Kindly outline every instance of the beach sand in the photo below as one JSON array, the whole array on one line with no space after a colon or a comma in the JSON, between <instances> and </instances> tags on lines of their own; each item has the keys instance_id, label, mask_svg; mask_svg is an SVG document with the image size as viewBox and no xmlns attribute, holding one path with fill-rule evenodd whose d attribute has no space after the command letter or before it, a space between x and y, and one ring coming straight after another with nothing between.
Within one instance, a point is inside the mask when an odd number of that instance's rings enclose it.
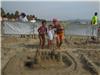
<instances>
[{"instance_id":1,"label":"beach sand","mask_svg":"<svg viewBox=\"0 0 100 75\"><path fill-rule=\"evenodd\" d=\"M39 49L39 40L38 38L36 39L29 37L29 36L22 38L19 36L18 37L14 36L7 36L3 35L2 38L2 42L1 57L2 75L100 75L100 38L96 41L98 42L93 42L89 37L77 36L66 36L66 39L65 39L63 44L61 48L62 49L54 49L55 48L55 45L53 48L49 49L48 50L46 46L45 49ZM25 62L29 60L30 58L33 59L36 53L37 49L41 52L43 52L42 51L47 53L53 49L56 51L54 52L58 52L63 53L61 54L65 56L65 60L63 57L61 62L57 62L56 59L49 59L51 60L46 59L41 60L41 61L38 65L34 65L34 67L33 68L29 68L25 66ZM90 66L89 68L88 66L91 65L92 63L93 68L92 70ZM86 59L88 61L85 61L85 57ZM44 53L43 55L45 55ZM88 65L87 67L87 63Z\"/></svg>"}]
</instances>

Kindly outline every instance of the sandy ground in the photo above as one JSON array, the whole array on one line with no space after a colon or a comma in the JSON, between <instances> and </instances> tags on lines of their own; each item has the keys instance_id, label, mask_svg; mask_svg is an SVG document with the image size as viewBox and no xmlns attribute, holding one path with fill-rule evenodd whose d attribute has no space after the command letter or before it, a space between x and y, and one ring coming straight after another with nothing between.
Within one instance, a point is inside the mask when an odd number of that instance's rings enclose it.
<instances>
[{"instance_id":1,"label":"sandy ground","mask_svg":"<svg viewBox=\"0 0 100 75\"><path fill-rule=\"evenodd\" d=\"M2 75L100 75L100 42L100 37L97 42L95 42L91 41L88 37L70 36L67 36L65 41L64 39L64 44L63 44L61 49L56 49L55 52L59 52L66 57L61 59L63 60L61 62L57 62L56 59L44 59L44 57L38 65L33 65L36 67L30 68L29 68L25 66L25 62L29 60L28 57L33 58L35 58L34 57L36 53L38 47L39 48L39 40L38 38L36 39L29 37L29 36L24 38L13 36L2 36L2 44L1 57ZM45 49L39 49L39 51L42 52L42 51L47 53L52 50L53 50L52 48L48 50L46 46ZM92 67L87 67L90 65L94 66ZM86 57L86 62L85 60ZM88 63L88 66L87 65Z\"/></svg>"}]
</instances>

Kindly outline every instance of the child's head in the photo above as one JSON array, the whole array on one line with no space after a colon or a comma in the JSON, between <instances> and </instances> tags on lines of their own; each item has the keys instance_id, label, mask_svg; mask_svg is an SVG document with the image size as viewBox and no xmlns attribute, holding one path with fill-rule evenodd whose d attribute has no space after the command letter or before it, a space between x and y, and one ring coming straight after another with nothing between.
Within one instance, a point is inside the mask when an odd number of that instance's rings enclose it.
<instances>
[{"instance_id":1,"label":"child's head","mask_svg":"<svg viewBox=\"0 0 100 75\"><path fill-rule=\"evenodd\" d=\"M96 17L98 13L96 12L94 14Z\"/></svg>"},{"instance_id":2,"label":"child's head","mask_svg":"<svg viewBox=\"0 0 100 75\"><path fill-rule=\"evenodd\" d=\"M46 24L46 20L43 20L42 22L42 26L45 26Z\"/></svg>"},{"instance_id":3,"label":"child's head","mask_svg":"<svg viewBox=\"0 0 100 75\"><path fill-rule=\"evenodd\" d=\"M51 29L52 29L52 25L49 25L48 28Z\"/></svg>"},{"instance_id":4,"label":"child's head","mask_svg":"<svg viewBox=\"0 0 100 75\"><path fill-rule=\"evenodd\" d=\"M56 26L60 23L59 22L57 19L52 19L54 20L52 21L54 26Z\"/></svg>"}]
</instances>

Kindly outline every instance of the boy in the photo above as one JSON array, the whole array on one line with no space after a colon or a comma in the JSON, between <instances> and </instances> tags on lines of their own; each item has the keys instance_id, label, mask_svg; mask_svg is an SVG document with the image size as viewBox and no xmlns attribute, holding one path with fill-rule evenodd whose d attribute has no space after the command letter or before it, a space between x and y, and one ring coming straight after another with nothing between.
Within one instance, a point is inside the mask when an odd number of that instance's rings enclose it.
<instances>
[{"instance_id":1,"label":"boy","mask_svg":"<svg viewBox=\"0 0 100 75\"><path fill-rule=\"evenodd\" d=\"M95 36L97 36L97 28L98 24L97 26L98 22L98 19L97 14L98 16L97 12L95 12L93 17L92 18L91 24L92 26L92 35L91 39L96 39Z\"/></svg>"}]
</instances>

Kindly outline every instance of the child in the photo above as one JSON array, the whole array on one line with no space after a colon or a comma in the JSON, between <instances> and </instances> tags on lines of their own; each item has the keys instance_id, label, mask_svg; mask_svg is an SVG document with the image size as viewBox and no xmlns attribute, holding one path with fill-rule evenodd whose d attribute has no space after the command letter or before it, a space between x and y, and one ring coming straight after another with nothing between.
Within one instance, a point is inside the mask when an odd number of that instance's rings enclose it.
<instances>
[{"instance_id":1,"label":"child","mask_svg":"<svg viewBox=\"0 0 100 75\"><path fill-rule=\"evenodd\" d=\"M61 46L63 42L64 38L64 28L59 22L57 19L53 19L53 29L55 29L55 35L57 48L60 49Z\"/></svg>"},{"instance_id":2,"label":"child","mask_svg":"<svg viewBox=\"0 0 100 75\"><path fill-rule=\"evenodd\" d=\"M42 22L42 26L39 27L38 30L40 43L40 47L43 49L45 45L45 36L47 32L46 23L46 21L44 19Z\"/></svg>"},{"instance_id":3,"label":"child","mask_svg":"<svg viewBox=\"0 0 100 75\"><path fill-rule=\"evenodd\" d=\"M50 48L51 44L52 46L54 35L54 31L51 24L50 26L49 24L47 32L48 40L48 48Z\"/></svg>"},{"instance_id":4,"label":"child","mask_svg":"<svg viewBox=\"0 0 100 75\"><path fill-rule=\"evenodd\" d=\"M91 38L94 42L96 40L97 34L98 22L98 14L99 13L95 12L93 17L92 18L91 24L92 26L92 36Z\"/></svg>"}]
</instances>

